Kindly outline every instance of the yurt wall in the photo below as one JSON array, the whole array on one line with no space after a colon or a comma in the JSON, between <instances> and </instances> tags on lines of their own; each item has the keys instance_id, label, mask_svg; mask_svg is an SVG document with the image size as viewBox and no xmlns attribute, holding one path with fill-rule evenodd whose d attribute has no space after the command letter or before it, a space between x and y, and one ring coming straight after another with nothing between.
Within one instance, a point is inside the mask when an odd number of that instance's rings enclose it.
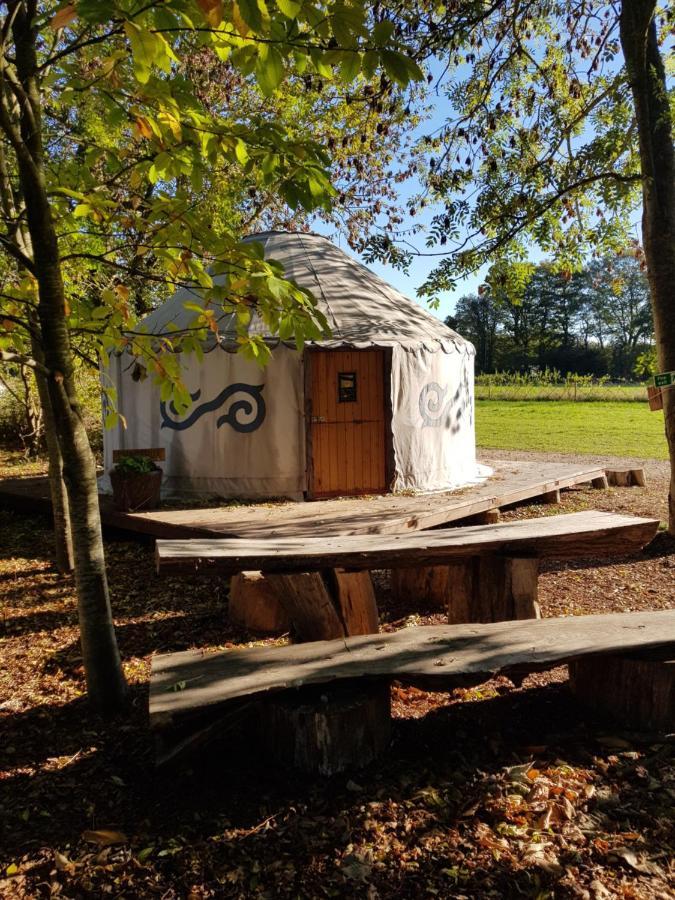
<instances>
[{"instance_id":1,"label":"yurt wall","mask_svg":"<svg viewBox=\"0 0 675 900\"><path fill-rule=\"evenodd\" d=\"M110 471L113 449L163 447L166 451L164 489L166 493L239 497L301 496L305 485L305 443L302 368L299 352L282 345L275 349L272 360L264 370L238 355L216 347L204 355L201 363L193 355L186 364L185 381L195 400L187 413L178 417L168 404L160 403L159 390L150 377L134 383L131 376L131 358L124 354L112 358L109 373L117 389L120 409L126 419L127 429L120 425L105 436L105 471Z\"/></svg>"},{"instance_id":2,"label":"yurt wall","mask_svg":"<svg viewBox=\"0 0 675 900\"><path fill-rule=\"evenodd\" d=\"M421 345L415 348L398 346L394 348L392 368L393 444L395 463L394 490L441 490L470 482L476 478L474 409L473 404L473 355L463 351Z\"/></svg>"}]
</instances>

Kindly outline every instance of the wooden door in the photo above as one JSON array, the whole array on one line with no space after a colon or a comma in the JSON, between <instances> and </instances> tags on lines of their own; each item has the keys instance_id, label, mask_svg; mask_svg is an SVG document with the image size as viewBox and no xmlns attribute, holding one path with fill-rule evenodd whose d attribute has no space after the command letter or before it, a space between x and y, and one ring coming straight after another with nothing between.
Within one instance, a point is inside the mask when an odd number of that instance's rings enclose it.
<instances>
[{"instance_id":1,"label":"wooden door","mask_svg":"<svg viewBox=\"0 0 675 900\"><path fill-rule=\"evenodd\" d=\"M382 492L387 490L386 467L385 402L385 354L383 350L331 351L311 350L306 353L306 385L308 477L308 497L319 497Z\"/></svg>"}]
</instances>

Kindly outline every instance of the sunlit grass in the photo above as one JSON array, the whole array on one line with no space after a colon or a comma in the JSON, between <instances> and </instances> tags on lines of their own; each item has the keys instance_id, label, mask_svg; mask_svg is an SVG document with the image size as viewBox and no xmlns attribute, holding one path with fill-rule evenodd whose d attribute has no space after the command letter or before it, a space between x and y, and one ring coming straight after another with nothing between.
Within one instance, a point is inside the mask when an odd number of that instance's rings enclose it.
<instances>
[{"instance_id":1,"label":"sunlit grass","mask_svg":"<svg viewBox=\"0 0 675 900\"><path fill-rule=\"evenodd\" d=\"M647 404L616 402L579 403L555 401L500 401L476 400L476 426L478 446L485 448L514 449L550 452L571 453L666 459L667 451L664 429L663 412L650 411Z\"/></svg>"}]
</instances>

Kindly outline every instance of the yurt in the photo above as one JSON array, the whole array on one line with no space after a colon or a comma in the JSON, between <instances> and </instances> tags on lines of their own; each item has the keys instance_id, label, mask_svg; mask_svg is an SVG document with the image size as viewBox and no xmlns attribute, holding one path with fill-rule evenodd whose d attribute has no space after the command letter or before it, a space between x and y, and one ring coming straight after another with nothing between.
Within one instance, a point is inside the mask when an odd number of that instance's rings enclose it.
<instances>
[{"instance_id":1,"label":"yurt","mask_svg":"<svg viewBox=\"0 0 675 900\"><path fill-rule=\"evenodd\" d=\"M149 379L133 380L133 360L126 352L112 357L108 373L117 391L117 405L127 423L104 433L105 471L111 470L114 449L165 448L164 492L172 495L235 498L320 498L408 490L423 492L445 490L477 481L482 473L475 456L473 376L474 346L320 235L274 231L249 236L264 246L265 257L282 262L287 278L313 293L331 328L331 338L306 344L302 352L270 335L273 357L264 370L236 353L235 332L228 333L226 320L220 321L223 340L205 345L202 360L191 354L183 361L184 377L194 401L189 411L179 416ZM149 333L165 333L168 326L185 327L195 316L184 304L195 301L195 294L183 288L142 322Z\"/></svg>"}]
</instances>

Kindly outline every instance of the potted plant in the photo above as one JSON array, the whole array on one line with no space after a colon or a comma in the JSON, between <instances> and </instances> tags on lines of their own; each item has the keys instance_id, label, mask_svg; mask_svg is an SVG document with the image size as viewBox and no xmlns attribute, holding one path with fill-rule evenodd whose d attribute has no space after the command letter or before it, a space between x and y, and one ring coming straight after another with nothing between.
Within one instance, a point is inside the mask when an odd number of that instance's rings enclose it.
<instances>
[{"instance_id":1,"label":"potted plant","mask_svg":"<svg viewBox=\"0 0 675 900\"><path fill-rule=\"evenodd\" d=\"M149 458L141 455L128 455L118 459L110 473L114 504L121 511L130 512L155 508L159 504L162 474L162 470Z\"/></svg>"}]
</instances>

